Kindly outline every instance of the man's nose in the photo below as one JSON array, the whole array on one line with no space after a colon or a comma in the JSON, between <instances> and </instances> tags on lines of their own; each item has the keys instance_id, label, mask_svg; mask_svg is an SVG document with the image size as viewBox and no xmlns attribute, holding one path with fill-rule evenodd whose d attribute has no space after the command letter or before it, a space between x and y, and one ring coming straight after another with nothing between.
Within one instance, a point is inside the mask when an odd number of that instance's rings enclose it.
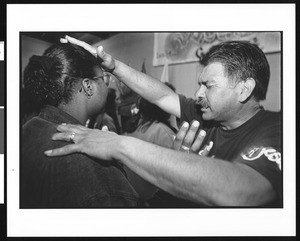
<instances>
[{"instance_id":1,"label":"man's nose","mask_svg":"<svg viewBox=\"0 0 300 241\"><path fill-rule=\"evenodd\" d=\"M201 85L198 89L195 94L195 97L198 98L205 97L205 93L206 87L203 85Z\"/></svg>"}]
</instances>

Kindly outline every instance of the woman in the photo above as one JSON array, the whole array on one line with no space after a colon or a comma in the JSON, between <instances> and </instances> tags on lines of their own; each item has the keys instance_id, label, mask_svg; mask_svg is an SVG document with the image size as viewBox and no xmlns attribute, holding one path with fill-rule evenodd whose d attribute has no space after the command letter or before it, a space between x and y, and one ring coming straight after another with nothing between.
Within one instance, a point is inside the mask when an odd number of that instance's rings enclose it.
<instances>
[{"instance_id":1,"label":"woman","mask_svg":"<svg viewBox=\"0 0 300 241\"><path fill-rule=\"evenodd\" d=\"M57 44L46 50L43 56L32 56L24 72L24 89L41 109L39 115L28 121L23 127L23 135L21 165L21 208L46 207L109 207L138 206L140 201L138 195L127 179L125 171L120 164L90 158L82 154L74 154L63 157L48 158L43 154L46 149L65 146L67 142L54 142L50 139L55 132L58 124L64 123L84 125L89 118L100 113L104 109L107 96L107 85L109 81L109 75L100 69L94 56L81 47L70 44Z\"/></svg>"}]
</instances>

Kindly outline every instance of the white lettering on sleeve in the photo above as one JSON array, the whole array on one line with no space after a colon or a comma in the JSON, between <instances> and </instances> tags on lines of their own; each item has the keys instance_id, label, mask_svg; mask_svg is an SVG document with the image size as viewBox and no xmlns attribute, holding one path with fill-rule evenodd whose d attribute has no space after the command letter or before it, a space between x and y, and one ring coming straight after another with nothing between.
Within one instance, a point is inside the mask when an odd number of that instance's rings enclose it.
<instances>
[{"instance_id":1,"label":"white lettering on sleeve","mask_svg":"<svg viewBox=\"0 0 300 241\"><path fill-rule=\"evenodd\" d=\"M252 147L246 154L242 153L241 155L244 160L252 161L257 159L263 155L265 155L268 159L270 161L275 162L280 170L281 170L281 153L274 149L275 148L267 147Z\"/></svg>"}]
</instances>

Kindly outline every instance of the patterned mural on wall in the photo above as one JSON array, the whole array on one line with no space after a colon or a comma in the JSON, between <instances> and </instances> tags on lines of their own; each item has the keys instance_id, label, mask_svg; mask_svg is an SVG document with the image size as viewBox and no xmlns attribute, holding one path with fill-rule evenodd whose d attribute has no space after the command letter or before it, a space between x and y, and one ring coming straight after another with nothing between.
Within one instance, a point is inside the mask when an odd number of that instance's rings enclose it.
<instances>
[{"instance_id":1,"label":"patterned mural on wall","mask_svg":"<svg viewBox=\"0 0 300 241\"><path fill-rule=\"evenodd\" d=\"M197 56L207 51L210 47L223 41L236 40L246 40L256 44L266 53L277 52L281 51L281 32L181 32L179 33L174 32L170 33L154 33L154 50L153 65L156 66L164 65L165 61L171 64L193 62L200 60Z\"/></svg>"}]
</instances>

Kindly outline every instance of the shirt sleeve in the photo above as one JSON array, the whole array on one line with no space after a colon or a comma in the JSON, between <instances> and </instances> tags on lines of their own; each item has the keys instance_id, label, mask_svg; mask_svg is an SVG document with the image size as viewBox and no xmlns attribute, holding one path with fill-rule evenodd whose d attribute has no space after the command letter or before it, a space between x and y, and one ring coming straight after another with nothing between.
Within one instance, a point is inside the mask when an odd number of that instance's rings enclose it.
<instances>
[{"instance_id":1,"label":"shirt sleeve","mask_svg":"<svg viewBox=\"0 0 300 241\"><path fill-rule=\"evenodd\" d=\"M276 142L268 140L262 140L251 144L244 148L242 152L232 161L242 163L249 166L254 169L266 178L272 185L278 196L281 200L282 194L282 176L281 149L280 145L277 145Z\"/></svg>"},{"instance_id":2,"label":"shirt sleeve","mask_svg":"<svg viewBox=\"0 0 300 241\"><path fill-rule=\"evenodd\" d=\"M185 96L181 95L179 95L180 105L181 113L180 118L180 122L186 121L189 123L194 120L198 120L201 124L202 122L202 116L200 111L197 107L195 103L195 100L190 98L186 98Z\"/></svg>"}]
</instances>

